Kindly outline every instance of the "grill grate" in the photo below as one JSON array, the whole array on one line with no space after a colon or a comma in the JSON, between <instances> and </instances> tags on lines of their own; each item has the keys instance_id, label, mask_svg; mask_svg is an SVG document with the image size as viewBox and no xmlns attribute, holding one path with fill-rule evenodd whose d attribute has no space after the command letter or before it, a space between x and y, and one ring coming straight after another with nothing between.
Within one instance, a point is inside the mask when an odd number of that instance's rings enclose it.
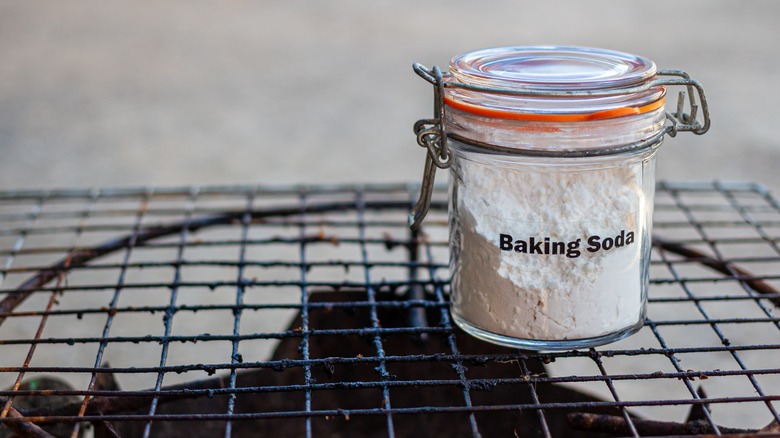
<instances>
[{"instance_id":1,"label":"grill grate","mask_svg":"<svg viewBox=\"0 0 780 438\"><path fill-rule=\"evenodd\" d=\"M435 190L431 212L420 233L409 231L404 214L414 203L418 187L407 185L286 187L224 187L27 191L0 193L0 438L13 431L23 436L163 436L171 434L242 436L268 432L315 436L403 436L442 432L461 435L597 436L594 431L628 436L747 433L761 429L777 435L780 418L773 402L780 399L780 318L776 314L780 296L780 204L760 186L747 183L659 183L657 191L649 312L646 326L633 337L600 348L556 353L537 353L507 349L476 341L454 327L448 313L446 190Z\"/></svg>"}]
</instances>

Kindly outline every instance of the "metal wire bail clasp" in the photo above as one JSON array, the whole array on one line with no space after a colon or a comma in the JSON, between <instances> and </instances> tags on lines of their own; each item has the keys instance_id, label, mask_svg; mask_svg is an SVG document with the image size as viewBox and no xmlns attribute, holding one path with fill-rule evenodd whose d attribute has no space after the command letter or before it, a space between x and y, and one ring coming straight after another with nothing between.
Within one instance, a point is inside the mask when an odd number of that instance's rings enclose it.
<instances>
[{"instance_id":1,"label":"metal wire bail clasp","mask_svg":"<svg viewBox=\"0 0 780 438\"><path fill-rule=\"evenodd\" d=\"M665 86L686 86L689 112L685 113L686 91L680 91L677 100L676 111L672 112L667 111L666 116L668 123L664 132L674 138L678 132L683 131L692 132L697 135L701 135L707 132L710 126L710 118L709 109L703 86L696 80L691 78L689 74L681 70L658 70L658 78L652 83Z\"/></svg>"},{"instance_id":2,"label":"metal wire bail clasp","mask_svg":"<svg viewBox=\"0 0 780 438\"><path fill-rule=\"evenodd\" d=\"M417 144L427 149L426 159L420 196L417 202L410 212L408 220L411 229L416 230L426 216L429 209L435 177L436 167L443 169L449 168L453 162L447 143L447 137L444 125L445 117L444 108L444 85L443 76L437 65L430 69L416 62L413 66L414 72L434 86L434 117L430 119L420 119L414 125L414 131L417 137Z\"/></svg>"}]
</instances>

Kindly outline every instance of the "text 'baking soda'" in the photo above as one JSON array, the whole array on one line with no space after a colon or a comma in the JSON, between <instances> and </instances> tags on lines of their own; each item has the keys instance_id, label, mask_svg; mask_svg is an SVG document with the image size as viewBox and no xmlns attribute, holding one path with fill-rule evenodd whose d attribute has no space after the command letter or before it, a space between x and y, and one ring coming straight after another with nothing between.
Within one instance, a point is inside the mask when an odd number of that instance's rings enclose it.
<instances>
[{"instance_id":1,"label":"text 'baking soda'","mask_svg":"<svg viewBox=\"0 0 780 438\"><path fill-rule=\"evenodd\" d=\"M582 239L578 239L566 242L562 241L555 241L548 237L539 238L531 237L526 240L515 240L510 234L500 234L499 239L499 246L502 251L512 251L524 254L553 255L564 255L569 258L578 258L582 253L580 249ZM625 230L621 230L619 234L613 237L607 237L603 238L597 235L590 236L586 240L588 246L584 249L591 253L595 253L602 250L607 251L612 249L630 245L634 242L635 236L633 231L626 232Z\"/></svg>"}]
</instances>

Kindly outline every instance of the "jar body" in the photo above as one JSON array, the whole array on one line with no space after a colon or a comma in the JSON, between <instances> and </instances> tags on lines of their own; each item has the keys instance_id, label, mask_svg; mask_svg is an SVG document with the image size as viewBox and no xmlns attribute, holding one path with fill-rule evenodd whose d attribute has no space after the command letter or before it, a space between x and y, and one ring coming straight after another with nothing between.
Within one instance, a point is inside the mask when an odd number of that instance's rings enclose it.
<instances>
[{"instance_id":1,"label":"jar body","mask_svg":"<svg viewBox=\"0 0 780 438\"><path fill-rule=\"evenodd\" d=\"M450 143L454 158L450 176L450 265L452 276L452 314L457 324L472 335L501 345L538 350L582 348L607 343L629 335L639 329L644 321L648 286L654 189L655 147L636 153L614 156L570 159L520 156L489 152L454 141Z\"/></svg>"},{"instance_id":2,"label":"jar body","mask_svg":"<svg viewBox=\"0 0 780 438\"><path fill-rule=\"evenodd\" d=\"M583 348L612 342L638 330L644 321L648 287L655 177L655 154L666 132L665 87L654 81L658 69L651 60L633 55L591 48L538 46L485 49L456 56L450 61L450 75L441 77L437 115L444 127L438 134L450 151L450 255L452 312L454 321L465 331L484 340L516 348L551 350ZM431 130L416 129L419 143L432 150Z\"/></svg>"}]
</instances>

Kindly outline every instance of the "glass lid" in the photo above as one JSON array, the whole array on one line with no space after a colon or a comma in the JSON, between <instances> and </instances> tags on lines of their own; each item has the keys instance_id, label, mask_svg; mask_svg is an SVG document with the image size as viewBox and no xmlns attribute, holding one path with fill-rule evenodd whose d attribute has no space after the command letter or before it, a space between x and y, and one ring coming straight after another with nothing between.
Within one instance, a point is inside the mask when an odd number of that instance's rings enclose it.
<instances>
[{"instance_id":1,"label":"glass lid","mask_svg":"<svg viewBox=\"0 0 780 438\"><path fill-rule=\"evenodd\" d=\"M618 88L638 85L653 77L656 73L656 66L652 61L646 58L619 52L592 48L576 47L537 46L539 47L508 47L480 50L457 56L450 62L450 71L459 81L476 85L504 87L512 89L545 90L580 90Z\"/></svg>"},{"instance_id":2,"label":"glass lid","mask_svg":"<svg viewBox=\"0 0 780 438\"><path fill-rule=\"evenodd\" d=\"M447 88L445 99L448 105L467 112L489 112L489 116L503 118L519 118L518 114L585 114L602 113L609 118L654 110L662 107L665 90L661 86L638 92L629 92L606 96L582 94L563 96L553 94L563 92L579 92L627 89L642 85L655 77L657 70L655 63L647 58L609 50L581 47L535 46L531 47L508 47L485 49L459 55L451 60L449 69L451 74L448 80L470 85L500 89L512 92L550 93L550 95L516 95L470 90L454 86Z\"/></svg>"}]
</instances>

